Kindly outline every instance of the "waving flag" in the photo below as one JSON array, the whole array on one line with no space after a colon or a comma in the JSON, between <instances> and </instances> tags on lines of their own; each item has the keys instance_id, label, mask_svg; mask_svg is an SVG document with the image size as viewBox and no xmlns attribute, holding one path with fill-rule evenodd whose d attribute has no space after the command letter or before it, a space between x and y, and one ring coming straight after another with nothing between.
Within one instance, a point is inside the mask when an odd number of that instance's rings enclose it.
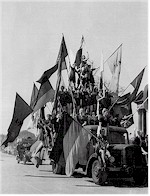
<instances>
[{"instance_id":1,"label":"waving flag","mask_svg":"<svg viewBox=\"0 0 150 196\"><path fill-rule=\"evenodd\" d=\"M29 105L16 93L16 97L14 111L12 120L10 125L8 129L7 139L4 141L2 145L5 145L3 146L7 147L9 142L13 142L19 134L21 128L24 120L29 114L33 111Z\"/></svg>"},{"instance_id":2,"label":"waving flag","mask_svg":"<svg viewBox=\"0 0 150 196\"><path fill-rule=\"evenodd\" d=\"M53 100L54 96L54 92L55 92L53 88L52 87L52 86L49 81L48 79L47 81L42 84L41 85L38 93L36 102L34 107L33 110L35 112L40 109L48 102Z\"/></svg>"},{"instance_id":3,"label":"waving flag","mask_svg":"<svg viewBox=\"0 0 150 196\"><path fill-rule=\"evenodd\" d=\"M121 119L125 116L133 115L132 114L132 109L130 99L130 95L131 97L130 93L128 93L126 94L121 97L120 97L116 103L113 108L114 112L114 115L118 115L119 117L119 119ZM130 126L134 123L133 118L132 116L129 121L130 121Z\"/></svg>"},{"instance_id":4,"label":"waving flag","mask_svg":"<svg viewBox=\"0 0 150 196\"><path fill-rule=\"evenodd\" d=\"M68 54L64 38L63 36L59 52L56 63L53 67L49 69L44 72L39 80L36 81L40 83L41 83L41 84L48 80L51 76L51 75L57 71L60 60L61 58L62 62L61 61L62 65L61 69L63 69L61 70L67 69L66 62L65 63L65 58ZM63 49L63 53L64 57L63 55L64 58L62 60L62 54L61 56L62 51Z\"/></svg>"},{"instance_id":5,"label":"waving flag","mask_svg":"<svg viewBox=\"0 0 150 196\"><path fill-rule=\"evenodd\" d=\"M67 118L69 119L70 125L63 139L63 147L64 155L66 163L65 171L67 176L71 176L74 172L76 165L78 162L82 165L86 165L87 155L87 145L90 140L91 136L81 125L70 116L67 113Z\"/></svg>"},{"instance_id":6,"label":"waving flag","mask_svg":"<svg viewBox=\"0 0 150 196\"><path fill-rule=\"evenodd\" d=\"M64 37L62 37L62 40L59 53L58 58L58 67L57 78L56 89L54 97L54 108L56 108L57 103L58 93L60 86L61 83L63 82L62 77L62 71L64 68L67 69L65 58L68 54L65 42Z\"/></svg>"},{"instance_id":7,"label":"waving flag","mask_svg":"<svg viewBox=\"0 0 150 196\"><path fill-rule=\"evenodd\" d=\"M131 95L130 100L131 102L135 100L136 98L137 93L139 89L143 76L145 69L145 67L138 75L130 84L134 87L134 90Z\"/></svg>"},{"instance_id":8,"label":"waving flag","mask_svg":"<svg viewBox=\"0 0 150 196\"><path fill-rule=\"evenodd\" d=\"M76 56L74 64L75 62L75 66L79 67L80 63L81 65L82 52L82 48L81 48L77 51Z\"/></svg>"},{"instance_id":9,"label":"waving flag","mask_svg":"<svg viewBox=\"0 0 150 196\"><path fill-rule=\"evenodd\" d=\"M79 164L84 165L86 165L87 145L90 140L91 136L82 126L67 113L65 112L63 112L63 117L61 121L61 125L59 130L58 133L54 146L50 155L50 158L54 160L55 162L61 164L59 165L63 165L64 163L66 170L65 169L66 173L67 176L71 176L73 173L75 169L76 164L79 162ZM64 162L62 156L65 160L65 165Z\"/></svg>"},{"instance_id":10,"label":"waving flag","mask_svg":"<svg viewBox=\"0 0 150 196\"><path fill-rule=\"evenodd\" d=\"M50 78L53 73L55 73L55 72L58 68L58 63L51 68L44 72L40 79L36 81L42 84L43 83Z\"/></svg>"},{"instance_id":11,"label":"waving flag","mask_svg":"<svg viewBox=\"0 0 150 196\"><path fill-rule=\"evenodd\" d=\"M112 76L109 87L109 91L113 93L118 94L119 86L119 81L121 69L121 65L122 51L122 43L116 50L105 62L107 62L108 65L112 74Z\"/></svg>"}]
</instances>

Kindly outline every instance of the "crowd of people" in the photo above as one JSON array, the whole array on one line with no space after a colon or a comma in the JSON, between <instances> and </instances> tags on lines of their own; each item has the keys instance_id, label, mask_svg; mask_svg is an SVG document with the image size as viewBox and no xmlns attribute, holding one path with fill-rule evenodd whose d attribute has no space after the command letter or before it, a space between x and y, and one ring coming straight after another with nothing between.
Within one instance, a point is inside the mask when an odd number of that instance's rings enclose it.
<instances>
[{"instance_id":1,"label":"crowd of people","mask_svg":"<svg viewBox=\"0 0 150 196\"><path fill-rule=\"evenodd\" d=\"M53 148L56 138L60 132L60 129L63 129L64 122L63 121L63 112L67 112L71 116L77 119L78 123L79 123L83 126L88 125L98 125L97 132L97 138L101 141L99 145L98 150L102 157L103 163L105 166L105 159L104 157L107 153L108 158L112 158L107 148L108 145L107 140L107 129L109 125L114 126L120 126L127 128L129 122L127 116L124 116L121 120L118 113L114 115L113 110L108 110L112 105L112 96L107 92L103 93L102 89L98 89L94 84L93 70L87 62L87 60L83 54L81 63L78 67L74 64L71 68L70 77L70 85L67 91L63 85L58 93L58 100L57 109L53 110L52 114L48 114L46 120L45 118L41 118L38 123L39 135L38 140L42 141L38 147L35 153L36 154L42 146ZM79 74L78 75L78 80L76 85L76 80L75 73Z\"/></svg>"}]
</instances>

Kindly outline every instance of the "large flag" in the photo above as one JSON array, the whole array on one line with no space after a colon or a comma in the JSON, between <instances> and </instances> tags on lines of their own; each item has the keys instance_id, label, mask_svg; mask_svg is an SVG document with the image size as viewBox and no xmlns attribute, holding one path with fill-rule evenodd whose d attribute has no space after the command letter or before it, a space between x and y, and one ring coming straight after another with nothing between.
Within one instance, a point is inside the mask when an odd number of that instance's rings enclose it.
<instances>
[{"instance_id":1,"label":"large flag","mask_svg":"<svg viewBox=\"0 0 150 196\"><path fill-rule=\"evenodd\" d=\"M70 119L70 125L63 139L63 148L66 165L65 170L67 176L71 176L74 172L77 163L78 163L82 165L86 165L87 161L87 145L91 138L91 134L88 133L78 122L74 120L71 116L67 115L67 118Z\"/></svg>"},{"instance_id":2,"label":"large flag","mask_svg":"<svg viewBox=\"0 0 150 196\"><path fill-rule=\"evenodd\" d=\"M38 89L34 83L31 97L30 103L30 107L33 109L35 105L38 93Z\"/></svg>"},{"instance_id":3,"label":"large flag","mask_svg":"<svg viewBox=\"0 0 150 196\"><path fill-rule=\"evenodd\" d=\"M54 98L54 108L56 108L57 103L58 93L60 88L60 84L63 82L62 75L62 71L65 67L67 69L65 58L68 54L65 42L64 37L62 37L62 40L59 53L58 58L58 66L57 79L56 88Z\"/></svg>"},{"instance_id":4,"label":"large flag","mask_svg":"<svg viewBox=\"0 0 150 196\"><path fill-rule=\"evenodd\" d=\"M84 165L86 165L87 145L90 140L91 136L86 130L67 113L65 112L63 112L63 117L61 121L61 125L59 130L58 133L54 146L50 155L50 158L54 160L55 162L60 164L61 165L65 164L62 157L64 157L65 161L66 174L67 176L71 176L73 173L75 169L76 164L79 162L79 164Z\"/></svg>"},{"instance_id":5,"label":"large flag","mask_svg":"<svg viewBox=\"0 0 150 196\"><path fill-rule=\"evenodd\" d=\"M117 49L107 60L108 65L110 69L112 76L109 87L109 91L113 93L118 95L119 87L119 82L121 69L121 65L122 51L122 43Z\"/></svg>"},{"instance_id":6,"label":"large flag","mask_svg":"<svg viewBox=\"0 0 150 196\"><path fill-rule=\"evenodd\" d=\"M35 112L40 109L48 102L53 100L55 91L54 90L52 86L49 81L48 79L47 81L42 84L41 85L38 93L36 102L34 107L33 110Z\"/></svg>"},{"instance_id":7,"label":"large flag","mask_svg":"<svg viewBox=\"0 0 150 196\"><path fill-rule=\"evenodd\" d=\"M2 145L5 145L3 146L7 147L9 142L13 142L19 134L21 128L24 120L30 113L32 113L33 110L32 109L16 92L16 97L14 111L12 120L10 125L8 129L7 139L4 141Z\"/></svg>"},{"instance_id":8,"label":"large flag","mask_svg":"<svg viewBox=\"0 0 150 196\"><path fill-rule=\"evenodd\" d=\"M139 89L143 76L145 68L138 74L138 75L130 84L134 87L134 91L132 93L130 97L130 100L131 102L135 100L136 98L137 93Z\"/></svg>"}]
</instances>

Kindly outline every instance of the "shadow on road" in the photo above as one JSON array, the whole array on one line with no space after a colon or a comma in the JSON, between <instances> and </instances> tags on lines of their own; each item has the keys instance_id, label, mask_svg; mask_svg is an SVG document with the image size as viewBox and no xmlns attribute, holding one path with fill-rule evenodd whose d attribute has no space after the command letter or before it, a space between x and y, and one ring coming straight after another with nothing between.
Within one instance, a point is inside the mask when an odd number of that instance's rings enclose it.
<instances>
[{"instance_id":1,"label":"shadow on road","mask_svg":"<svg viewBox=\"0 0 150 196\"><path fill-rule=\"evenodd\" d=\"M74 172L73 175L74 178L79 178L88 177L86 175L82 173Z\"/></svg>"},{"instance_id":2,"label":"shadow on road","mask_svg":"<svg viewBox=\"0 0 150 196\"><path fill-rule=\"evenodd\" d=\"M52 173L52 170L40 170L38 171L44 172L48 172Z\"/></svg>"},{"instance_id":3,"label":"shadow on road","mask_svg":"<svg viewBox=\"0 0 150 196\"><path fill-rule=\"evenodd\" d=\"M29 175L25 175L25 177L29 177L40 178L69 178L66 176L56 176L58 175L54 176L43 176Z\"/></svg>"},{"instance_id":4,"label":"shadow on road","mask_svg":"<svg viewBox=\"0 0 150 196\"><path fill-rule=\"evenodd\" d=\"M98 187L98 185L75 185L78 187Z\"/></svg>"},{"instance_id":5,"label":"shadow on road","mask_svg":"<svg viewBox=\"0 0 150 196\"><path fill-rule=\"evenodd\" d=\"M121 180L113 180L113 181L110 179L108 179L108 180L105 184L101 185L98 186L112 186L120 188L143 188L148 186L139 186L135 185L135 183L131 181L124 181L120 179ZM86 180L89 182L94 183L92 180Z\"/></svg>"}]
</instances>

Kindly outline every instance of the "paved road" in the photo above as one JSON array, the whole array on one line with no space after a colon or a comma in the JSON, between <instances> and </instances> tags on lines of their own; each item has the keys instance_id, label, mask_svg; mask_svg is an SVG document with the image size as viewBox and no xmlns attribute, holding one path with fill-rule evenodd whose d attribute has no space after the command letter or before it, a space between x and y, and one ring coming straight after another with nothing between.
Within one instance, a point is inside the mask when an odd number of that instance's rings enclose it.
<instances>
[{"instance_id":1,"label":"paved road","mask_svg":"<svg viewBox=\"0 0 150 196\"><path fill-rule=\"evenodd\" d=\"M61 194L148 194L148 188L144 187L145 188L126 187L104 186L99 186L94 184L90 178L84 177L73 177L69 178L64 175L56 175L52 173L51 166L47 164L41 166L37 169L34 165L30 164L26 165L21 164L17 164L14 156L9 155L0 153L1 176L0 181L0 193L5 194L56 194L54 193Z\"/></svg>"}]
</instances>

